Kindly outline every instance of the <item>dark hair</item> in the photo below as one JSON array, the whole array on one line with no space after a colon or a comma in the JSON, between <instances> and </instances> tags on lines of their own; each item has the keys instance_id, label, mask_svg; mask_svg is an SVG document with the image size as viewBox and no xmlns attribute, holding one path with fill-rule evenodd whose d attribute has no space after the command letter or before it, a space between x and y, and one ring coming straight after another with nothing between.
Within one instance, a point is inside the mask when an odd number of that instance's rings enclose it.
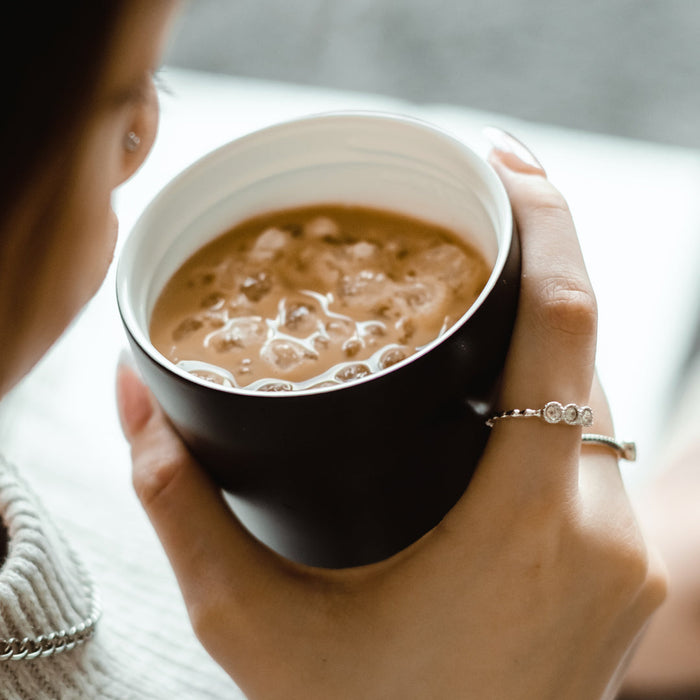
<instances>
[{"instance_id":1,"label":"dark hair","mask_svg":"<svg viewBox=\"0 0 700 700\"><path fill-rule=\"evenodd\" d=\"M6 215L12 204L18 200L40 168L43 160L59 146L70 142L79 129L107 57L118 20L131 0L73 0L69 3L27 1L13 4L12 20L4 23L4 34L14 33L0 42L0 65L5 66L2 89L4 106L0 113L0 139L3 144L0 170L0 212Z\"/></svg>"}]
</instances>

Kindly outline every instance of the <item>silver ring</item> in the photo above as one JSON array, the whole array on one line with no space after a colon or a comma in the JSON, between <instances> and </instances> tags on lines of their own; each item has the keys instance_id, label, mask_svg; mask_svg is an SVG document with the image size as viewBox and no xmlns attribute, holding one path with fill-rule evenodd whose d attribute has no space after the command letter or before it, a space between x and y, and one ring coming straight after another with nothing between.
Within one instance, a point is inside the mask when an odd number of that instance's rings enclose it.
<instances>
[{"instance_id":1,"label":"silver ring","mask_svg":"<svg viewBox=\"0 0 700 700\"><path fill-rule=\"evenodd\" d=\"M619 459L632 462L636 461L637 455L636 444L633 442L622 442L608 436L596 434L582 434L582 442L587 443L598 444L612 448L617 454Z\"/></svg>"},{"instance_id":2,"label":"silver ring","mask_svg":"<svg viewBox=\"0 0 700 700\"><path fill-rule=\"evenodd\" d=\"M588 406L581 406L572 403L565 405L555 401L549 401L542 409L514 409L491 416L486 422L487 426L492 427L496 421L511 418L539 418L550 424L563 423L570 426L582 426L587 427L593 424L593 410Z\"/></svg>"}]
</instances>

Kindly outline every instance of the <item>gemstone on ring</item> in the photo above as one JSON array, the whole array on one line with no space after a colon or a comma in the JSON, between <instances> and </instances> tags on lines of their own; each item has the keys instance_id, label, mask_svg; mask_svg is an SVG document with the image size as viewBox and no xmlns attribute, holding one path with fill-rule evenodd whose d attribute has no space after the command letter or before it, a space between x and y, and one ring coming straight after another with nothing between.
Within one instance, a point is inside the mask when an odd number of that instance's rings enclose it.
<instances>
[{"instance_id":1,"label":"gemstone on ring","mask_svg":"<svg viewBox=\"0 0 700 700\"><path fill-rule=\"evenodd\" d=\"M564 414L564 407L559 402L553 401L546 404L543 410L542 416L547 423L554 424L558 423L561 421Z\"/></svg>"},{"instance_id":2,"label":"gemstone on ring","mask_svg":"<svg viewBox=\"0 0 700 700\"><path fill-rule=\"evenodd\" d=\"M571 425L577 425L579 420L579 407L575 404L572 403L565 406L563 410L563 419L566 424Z\"/></svg>"},{"instance_id":3,"label":"gemstone on ring","mask_svg":"<svg viewBox=\"0 0 700 700\"><path fill-rule=\"evenodd\" d=\"M590 427L593 422L593 413L591 407L586 406L581 409L579 416L579 420L581 425L585 427Z\"/></svg>"}]
</instances>

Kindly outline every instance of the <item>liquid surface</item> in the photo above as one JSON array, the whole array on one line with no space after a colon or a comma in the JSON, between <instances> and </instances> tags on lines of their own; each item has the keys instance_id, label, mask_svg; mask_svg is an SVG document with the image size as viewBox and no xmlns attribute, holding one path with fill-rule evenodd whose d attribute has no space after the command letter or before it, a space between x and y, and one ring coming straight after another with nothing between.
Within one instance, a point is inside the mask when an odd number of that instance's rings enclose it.
<instances>
[{"instance_id":1,"label":"liquid surface","mask_svg":"<svg viewBox=\"0 0 700 700\"><path fill-rule=\"evenodd\" d=\"M170 279L157 301L151 317L150 334L154 346L171 361L195 375L223 385L265 391L289 391L341 384L394 365L441 335L469 309L488 279L491 270L481 254L449 230L392 212L352 206L324 205L279 211L245 221L196 252Z\"/></svg>"}]
</instances>

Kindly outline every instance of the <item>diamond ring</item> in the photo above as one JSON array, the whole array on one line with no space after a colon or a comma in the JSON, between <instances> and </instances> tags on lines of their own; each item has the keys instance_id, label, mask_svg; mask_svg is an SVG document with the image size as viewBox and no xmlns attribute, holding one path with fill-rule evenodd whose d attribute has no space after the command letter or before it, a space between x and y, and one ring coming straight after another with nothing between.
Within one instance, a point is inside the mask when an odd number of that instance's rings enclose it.
<instances>
[{"instance_id":1,"label":"diamond ring","mask_svg":"<svg viewBox=\"0 0 700 700\"><path fill-rule=\"evenodd\" d=\"M581 406L572 403L565 405L555 401L550 401L541 409L513 409L491 416L486 422L487 426L492 427L496 421L511 418L539 418L550 424L562 423L566 425L587 427L593 424L593 410L588 406Z\"/></svg>"}]
</instances>

